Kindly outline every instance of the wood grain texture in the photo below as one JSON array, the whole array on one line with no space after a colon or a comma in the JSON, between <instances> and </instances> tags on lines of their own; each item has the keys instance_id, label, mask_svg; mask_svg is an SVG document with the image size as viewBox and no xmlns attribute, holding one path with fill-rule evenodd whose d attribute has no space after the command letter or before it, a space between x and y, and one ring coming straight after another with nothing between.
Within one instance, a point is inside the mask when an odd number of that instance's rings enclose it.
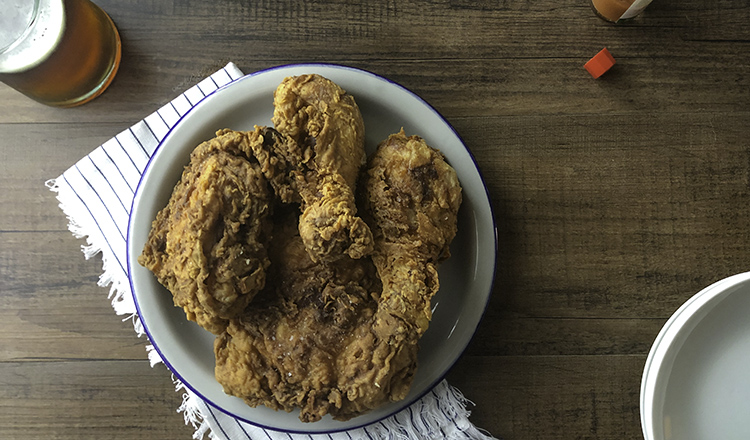
<instances>
[{"instance_id":1,"label":"wood grain texture","mask_svg":"<svg viewBox=\"0 0 750 440\"><path fill-rule=\"evenodd\" d=\"M640 376L646 359L641 356L508 356L503 357L485 356L473 356L461 360L448 376L448 380L463 391L464 396L476 404L472 409L472 421L480 426L492 426L506 438L530 439L545 438L602 439L610 440L641 438L638 404L639 384L633 377ZM491 382L482 377L497 376Z\"/></svg>"},{"instance_id":2,"label":"wood grain texture","mask_svg":"<svg viewBox=\"0 0 750 440\"><path fill-rule=\"evenodd\" d=\"M147 361L103 361L90 358L64 362L41 361L33 362L0 362L0 423L4 425L3 439L91 439L102 438L125 439L148 438L171 439L190 439L193 431L191 426L185 426L181 417L174 410L182 401L182 396L174 391L168 371L162 366L151 369Z\"/></svg>"},{"instance_id":3,"label":"wood grain texture","mask_svg":"<svg viewBox=\"0 0 750 440\"><path fill-rule=\"evenodd\" d=\"M175 411L181 401L164 366L148 367L144 339L136 338L131 322L113 314L107 289L96 285L103 265L99 256L85 261L80 250L85 241L72 237L54 196L44 185L92 150L231 60L247 73L289 63L328 62L362 68L398 82L428 101L453 125L475 157L488 186L496 217L500 251L494 289L485 316L468 348L447 377L473 402L471 421L503 439L641 439L638 402L641 374L649 348L664 322L688 298L717 279L748 270L750 214L750 50L750 6L741 0L659 0L633 21L613 26L595 17L587 0L306 1L97 0L118 25L123 41L123 63L115 81L101 97L81 107L65 110L43 107L0 83L0 418L6 439L189 439L193 431ZM582 65L606 45L618 63L599 80L592 80Z\"/></svg>"}]
</instances>

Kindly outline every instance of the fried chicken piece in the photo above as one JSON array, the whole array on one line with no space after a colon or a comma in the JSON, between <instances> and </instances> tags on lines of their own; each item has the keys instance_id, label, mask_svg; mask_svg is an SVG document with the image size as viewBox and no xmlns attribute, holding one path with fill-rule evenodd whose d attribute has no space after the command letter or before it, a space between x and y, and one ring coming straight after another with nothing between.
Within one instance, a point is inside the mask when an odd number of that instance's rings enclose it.
<instances>
[{"instance_id":1,"label":"fried chicken piece","mask_svg":"<svg viewBox=\"0 0 750 440\"><path fill-rule=\"evenodd\" d=\"M244 152L258 161L261 171L271 185L278 200L285 204L301 202L300 196L297 190L291 164L284 157L290 154L280 154L280 152L290 152L296 150L296 146L292 145L294 141L290 138L283 135L273 128L262 126L255 126L253 131L243 133L247 136L248 142L242 144Z\"/></svg>"},{"instance_id":2,"label":"fried chicken piece","mask_svg":"<svg viewBox=\"0 0 750 440\"><path fill-rule=\"evenodd\" d=\"M354 191L360 168L365 163L364 138L364 122L354 98L330 80L318 75L313 74L285 78L275 91L273 123L278 133L291 140L277 143L275 150L291 167L294 183L302 201L298 230L313 261L333 261L345 254L355 259L368 255L372 250L372 235L368 226L357 214Z\"/></svg>"},{"instance_id":3,"label":"fried chicken piece","mask_svg":"<svg viewBox=\"0 0 750 440\"><path fill-rule=\"evenodd\" d=\"M223 129L217 133L217 137L201 144L192 152L189 165L183 171L180 182L175 186L167 206L158 213L138 262L153 272L157 278L172 294L175 306L183 308L188 318L214 334L222 333L229 319L242 312L250 301L265 285L266 271L270 263L266 248L270 227L269 216L272 205L271 192L256 160L244 152L249 150L248 137L243 133Z\"/></svg>"},{"instance_id":4,"label":"fried chicken piece","mask_svg":"<svg viewBox=\"0 0 750 440\"><path fill-rule=\"evenodd\" d=\"M417 137L407 138L401 133L383 142L369 163L364 193L376 239L373 258L352 259L345 257L332 264L311 261L300 234L295 233L293 216L274 231L269 281L272 291L265 291L248 306L245 314L233 320L215 342L216 376L226 393L243 398L251 406L263 405L288 411L299 407L301 421L312 422L329 413L337 420L346 420L392 401L403 400L408 393L417 367L418 340L429 324L430 300L438 288L436 264L448 255L448 246L456 231L456 215L461 199L461 191L455 173L438 154Z\"/></svg>"},{"instance_id":5,"label":"fried chicken piece","mask_svg":"<svg viewBox=\"0 0 750 440\"><path fill-rule=\"evenodd\" d=\"M226 393L243 398L251 406L264 405L274 409L292 410L297 407L301 408L300 420L308 422L319 420L327 412L340 419L347 419L363 409L354 395L347 396L357 385L353 380L366 381L371 380L357 370L367 370L372 348L372 337L364 344L357 336L364 329L370 329L377 306L376 295L382 289L370 258L355 260L345 256L332 265L312 261L298 232L296 212L284 219L276 218L271 250L268 288L251 303L243 315L230 321L226 330L215 342L216 367L215 374ZM363 343L358 353L360 359L342 358L343 348ZM388 398L384 386L376 396L361 396L380 402Z\"/></svg>"},{"instance_id":6,"label":"fried chicken piece","mask_svg":"<svg viewBox=\"0 0 750 440\"><path fill-rule=\"evenodd\" d=\"M394 337L415 332L411 337L419 338L428 327L431 316L430 300L439 288L437 264L450 256L449 246L457 231L457 215L462 200L461 187L455 171L445 160L442 154L429 146L418 136L405 136L403 129L382 142L368 164L364 185L366 209L372 220L375 243L375 251L372 257L383 285L379 311L393 316L402 321L407 332L403 333L399 325Z\"/></svg>"}]
</instances>

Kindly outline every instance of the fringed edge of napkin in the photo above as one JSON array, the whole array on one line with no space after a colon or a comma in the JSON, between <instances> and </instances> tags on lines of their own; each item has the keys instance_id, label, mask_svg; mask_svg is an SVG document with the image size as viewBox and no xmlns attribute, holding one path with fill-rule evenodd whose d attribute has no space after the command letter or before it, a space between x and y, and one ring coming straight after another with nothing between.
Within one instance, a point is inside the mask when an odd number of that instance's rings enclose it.
<instances>
[{"instance_id":1,"label":"fringed edge of napkin","mask_svg":"<svg viewBox=\"0 0 750 440\"><path fill-rule=\"evenodd\" d=\"M239 440L265 439L272 440L330 440L337 439L358 440L392 439L397 440L432 440L437 438L449 440L498 440L485 431L478 428L469 421L471 412L467 407L475 405L459 391L443 380L418 401L394 415L364 427L334 434L296 434L265 430L233 419L208 406L205 402L192 396L192 392L184 386L178 386L175 390L184 392L181 410L186 416L186 423L191 422L196 431L193 439L200 440L206 432L211 439L222 440L226 439ZM202 423L196 423L196 418L188 418L188 414L198 415L202 419ZM219 423L220 418L224 423Z\"/></svg>"},{"instance_id":2,"label":"fringed edge of napkin","mask_svg":"<svg viewBox=\"0 0 750 440\"><path fill-rule=\"evenodd\" d=\"M55 193L61 209L67 218L69 231L78 239L85 239L86 243L80 247L87 261L100 253L102 257L102 272L98 280L97 285L104 288L109 287L108 297L115 312L118 316L127 315L123 320L132 320L135 330L139 337L145 334L130 293L127 278L123 279L113 267L115 264L108 253L104 252L106 240L101 235L91 232L99 229L93 224L93 219L88 216L80 215L82 203L74 191L68 186L63 186L58 183L58 179L50 179L44 183L49 189Z\"/></svg>"}]
</instances>

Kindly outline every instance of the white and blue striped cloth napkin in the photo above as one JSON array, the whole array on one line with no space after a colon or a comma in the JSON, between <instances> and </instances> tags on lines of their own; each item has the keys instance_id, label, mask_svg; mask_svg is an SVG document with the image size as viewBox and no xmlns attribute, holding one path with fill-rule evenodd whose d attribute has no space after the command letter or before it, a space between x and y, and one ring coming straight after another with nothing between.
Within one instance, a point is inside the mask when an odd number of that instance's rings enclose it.
<instances>
[{"instance_id":1,"label":"white and blue striped cloth napkin","mask_svg":"<svg viewBox=\"0 0 750 440\"><path fill-rule=\"evenodd\" d=\"M103 271L98 284L110 288L110 297L115 313L133 320L135 329L140 337L145 334L138 318L128 279L126 246L128 221L133 198L141 176L151 156L172 127L196 104L217 89L243 76L237 65L230 63L158 110L101 145L58 177L47 182L47 186L56 193L62 210L67 215L71 232L78 238L85 238L87 244L81 247L87 259L101 252L103 263ZM330 434L303 435L264 430L231 417L208 404L176 380L176 392L183 392L183 403L178 410L195 429L194 439L206 437L223 440L290 439L324 440L355 439L493 439L479 430L468 421L467 401L460 392L443 381L421 399L394 416L368 426L350 431ZM149 344L147 351L152 366L161 362L159 355Z\"/></svg>"}]
</instances>

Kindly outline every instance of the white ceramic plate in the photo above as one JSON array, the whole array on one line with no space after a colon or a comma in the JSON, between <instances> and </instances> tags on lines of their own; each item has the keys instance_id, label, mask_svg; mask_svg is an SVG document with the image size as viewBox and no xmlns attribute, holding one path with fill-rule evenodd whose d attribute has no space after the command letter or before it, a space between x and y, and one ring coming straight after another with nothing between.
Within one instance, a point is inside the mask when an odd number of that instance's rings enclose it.
<instances>
[{"instance_id":1,"label":"white ceramic plate","mask_svg":"<svg viewBox=\"0 0 750 440\"><path fill-rule=\"evenodd\" d=\"M365 71L338 66L317 64L279 67L246 76L215 92L191 110L166 137L148 164L135 195L128 235L128 260L131 285L139 315L152 342L167 365L183 383L213 406L244 421L266 428L290 432L332 432L363 426L387 417L413 402L427 392L446 374L470 341L485 309L492 286L496 261L496 231L487 191L473 158L451 126L428 104L401 86ZM185 318L183 311L173 306L171 296L137 260L157 212L166 205L172 189L195 146L212 137L217 129L251 130L254 125L271 125L273 91L285 77L307 73L318 73L334 81L356 98L365 122L367 152L371 153L379 142L403 127L408 135L419 134L430 145L442 151L457 173L463 188L463 202L459 215L458 233L451 247L452 257L439 268L441 287L433 300L434 313L432 324L420 342L419 367L410 393L404 401L390 404L346 422L339 422L327 417L318 422L305 424L298 420L298 413L276 412L264 407L250 408L241 399L226 395L214 378L213 336Z\"/></svg>"},{"instance_id":2,"label":"white ceramic plate","mask_svg":"<svg viewBox=\"0 0 750 440\"><path fill-rule=\"evenodd\" d=\"M738 440L750 440L750 318L750 271L724 279L699 292L678 309L667 322L657 337L647 359L641 387L641 422L645 440L703 440L707 439Z\"/></svg>"}]
</instances>

